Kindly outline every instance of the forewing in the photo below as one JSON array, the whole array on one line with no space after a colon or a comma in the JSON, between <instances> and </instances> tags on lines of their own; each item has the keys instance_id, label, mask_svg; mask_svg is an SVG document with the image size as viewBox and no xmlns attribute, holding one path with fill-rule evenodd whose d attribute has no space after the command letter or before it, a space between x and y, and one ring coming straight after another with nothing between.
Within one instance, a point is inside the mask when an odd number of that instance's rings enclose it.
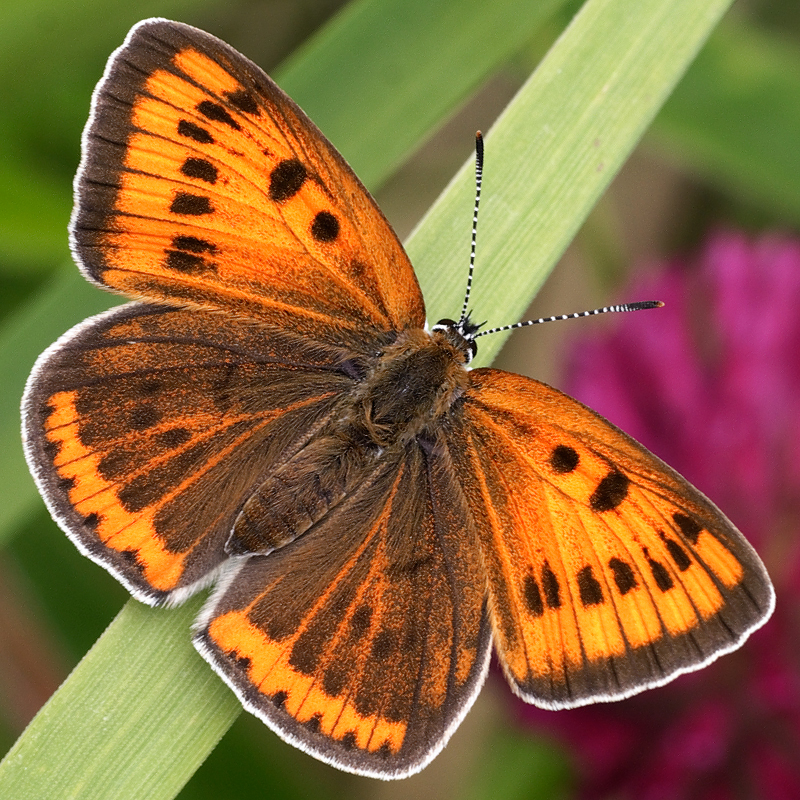
<instances>
[{"instance_id":1,"label":"forewing","mask_svg":"<svg viewBox=\"0 0 800 800\"><path fill-rule=\"evenodd\" d=\"M772 585L757 555L739 532L710 501L648 451L585 406L544 384L503 372L481 369L471 372L471 385L453 419L449 439L455 467L477 526L489 577L493 630L498 653L512 687L527 701L549 708L561 708L627 696L699 667L737 646L770 615L774 602Z\"/></svg>"},{"instance_id":2,"label":"forewing","mask_svg":"<svg viewBox=\"0 0 800 800\"><path fill-rule=\"evenodd\" d=\"M81 550L115 574L139 599L152 603L178 599L210 579L226 555L223 547L242 503L266 472L298 449L329 416L351 381L338 369L343 353L244 322L230 329L220 315L131 304L89 320L72 330L41 356L29 380L23 401L23 431L28 462L50 511Z\"/></svg>"},{"instance_id":3,"label":"forewing","mask_svg":"<svg viewBox=\"0 0 800 800\"><path fill-rule=\"evenodd\" d=\"M386 219L343 159L299 108L257 66L217 38L184 24L155 19L137 24L111 59L95 92L83 143L83 157L76 181L76 203L71 229L74 252L88 278L133 297L176 304L223 309L340 344L353 331L378 329L388 331L424 325L424 304L411 264Z\"/></svg>"},{"instance_id":4,"label":"forewing","mask_svg":"<svg viewBox=\"0 0 800 800\"><path fill-rule=\"evenodd\" d=\"M400 777L418 771L436 755L470 706L485 676L490 646L485 581L464 501L445 456L426 458L415 444L379 465L357 491L302 537L266 556L253 556L224 582L203 612L194 642L204 656L237 693L245 706L291 743L346 771L385 778Z\"/></svg>"}]
</instances>

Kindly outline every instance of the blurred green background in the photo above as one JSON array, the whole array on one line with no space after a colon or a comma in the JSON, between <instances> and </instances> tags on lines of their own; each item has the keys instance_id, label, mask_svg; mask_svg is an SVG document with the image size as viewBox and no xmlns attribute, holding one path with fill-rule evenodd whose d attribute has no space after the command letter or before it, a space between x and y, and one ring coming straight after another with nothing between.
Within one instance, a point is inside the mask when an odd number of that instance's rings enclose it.
<instances>
[{"instance_id":1,"label":"blurred green background","mask_svg":"<svg viewBox=\"0 0 800 800\"><path fill-rule=\"evenodd\" d=\"M126 601L127 593L105 572L80 556L47 516L25 468L19 443L18 405L23 383L38 352L74 322L113 303L113 299L88 286L79 288L67 245L66 226L71 207L71 186L91 92L112 49L120 44L131 25L146 16L164 16L194 24L225 39L271 73L321 127L371 189L403 238L461 164L470 156L475 129L487 129L579 7L579 2L536 1L508 27L488 3L358 3L361 33L344 52L330 53L325 44L342 21L335 0L220 2L209 0L127 3L104 0L35 0L26 4L0 3L0 257L0 487L0 752L4 752ZM614 287L634 266L692 245L712 225L726 221L750 229L797 228L800 220L800 5L794 0L753 0L737 3L714 34L533 305L537 316L606 304ZM294 750L245 713L181 793L180 798L287 797L537 798L571 796L570 755L514 726L509 712L510 692L498 674L494 676L444 753L423 773L399 784L384 784L339 773ZM500 356L502 366L558 383L559 357L571 333L544 329L539 335L513 337ZM337 94L319 90L302 71L311 39L317 59L330 57ZM431 76L425 32L447 25L447 41L437 45L442 66ZM387 113L365 120L358 115L365 93L381 91ZM421 104L415 81L438 86ZM71 286L70 303L56 302L60 283Z\"/></svg>"}]
</instances>

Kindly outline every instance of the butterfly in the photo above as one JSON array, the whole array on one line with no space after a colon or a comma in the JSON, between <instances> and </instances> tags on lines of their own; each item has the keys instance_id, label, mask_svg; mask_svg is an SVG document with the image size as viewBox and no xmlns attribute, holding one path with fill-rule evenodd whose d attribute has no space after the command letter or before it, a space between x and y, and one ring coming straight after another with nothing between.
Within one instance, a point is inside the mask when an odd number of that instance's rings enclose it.
<instances>
[{"instance_id":1,"label":"butterfly","mask_svg":"<svg viewBox=\"0 0 800 800\"><path fill-rule=\"evenodd\" d=\"M623 698L702 666L742 643L770 615L775 599L765 568L745 539L710 501L643 447L579 402L535 380L489 368L469 369L480 328L465 316L426 327L425 305L412 265L384 216L347 164L309 119L259 68L221 40L184 24L153 18L137 24L112 57L95 92L84 137L70 230L74 257L87 279L134 301L77 325L41 355L32 372L22 403L27 461L50 512L80 550L116 576L138 600L154 605L178 603L209 584L215 586L193 630L196 648L248 708L288 742L343 770L381 778L400 778L420 770L440 751L483 685L493 648L515 694L550 710Z\"/></svg>"}]
</instances>

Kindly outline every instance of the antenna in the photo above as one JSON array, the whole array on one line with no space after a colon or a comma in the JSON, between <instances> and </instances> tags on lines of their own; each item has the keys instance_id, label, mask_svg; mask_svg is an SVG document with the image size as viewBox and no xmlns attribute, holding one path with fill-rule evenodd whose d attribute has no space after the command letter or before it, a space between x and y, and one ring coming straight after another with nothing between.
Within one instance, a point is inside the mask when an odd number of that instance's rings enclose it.
<instances>
[{"instance_id":1,"label":"antenna","mask_svg":"<svg viewBox=\"0 0 800 800\"><path fill-rule=\"evenodd\" d=\"M475 168L476 188L472 227L471 245L466 290L459 322L448 319L440 320L431 330L448 329L457 331L469 344L469 360L477 353L475 339L482 336L548 322L586 317L609 313L622 313L662 307L664 303L660 301L644 301L610 306L569 314L557 315L505 325L482 331L478 330L484 323L477 324L470 322L468 308L472 285L476 254L477 224L481 192L484 151L483 135L479 130L476 134L476 159Z\"/></svg>"},{"instance_id":2,"label":"antenna","mask_svg":"<svg viewBox=\"0 0 800 800\"><path fill-rule=\"evenodd\" d=\"M475 175L476 181L476 190L472 226L471 247L466 289L465 296L459 321L459 329L468 320L468 307L473 277L476 251L477 224L481 190L484 153L484 147L482 134L479 130L476 134L476 141L475 145L476 153Z\"/></svg>"},{"instance_id":3,"label":"antenna","mask_svg":"<svg viewBox=\"0 0 800 800\"><path fill-rule=\"evenodd\" d=\"M474 333L472 338L544 323L585 317L609 313L624 313L641 310L663 307L664 303L660 301L641 301L631 303L615 305L586 311L554 316L519 322Z\"/></svg>"}]
</instances>

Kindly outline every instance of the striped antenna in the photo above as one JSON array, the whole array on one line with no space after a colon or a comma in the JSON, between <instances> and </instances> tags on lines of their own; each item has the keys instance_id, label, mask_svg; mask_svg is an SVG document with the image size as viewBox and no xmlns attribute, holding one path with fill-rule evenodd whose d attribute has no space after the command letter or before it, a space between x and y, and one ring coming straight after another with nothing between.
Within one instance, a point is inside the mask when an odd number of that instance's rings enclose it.
<instances>
[{"instance_id":1,"label":"striped antenna","mask_svg":"<svg viewBox=\"0 0 800 800\"><path fill-rule=\"evenodd\" d=\"M559 315L519 322L474 333L472 338L544 323L570 319L574 319L608 313L623 313L647 309L663 307L664 303L660 301L642 301L605 307L592 310L563 315Z\"/></svg>"},{"instance_id":2,"label":"striped antenna","mask_svg":"<svg viewBox=\"0 0 800 800\"><path fill-rule=\"evenodd\" d=\"M473 323L469 318L468 308L472 285L476 254L477 224L481 190L484 153L484 146L482 134L479 130L476 134L476 159L475 170L476 188L472 228L471 247L465 296L459 321L455 322L448 319L440 320L431 330L446 329L456 330L470 345L469 361L477 353L475 339L482 336L548 322L586 317L609 313L621 313L661 307L665 305L660 301L644 301L605 307L592 310L519 322L482 331L479 330L483 323Z\"/></svg>"},{"instance_id":3,"label":"striped antenna","mask_svg":"<svg viewBox=\"0 0 800 800\"><path fill-rule=\"evenodd\" d=\"M481 190L484 150L482 134L479 130L476 134L476 163L475 167L476 189L472 227L471 247L466 291L459 322L460 327L468 320L468 307L473 277L476 251L477 224Z\"/></svg>"}]
</instances>

